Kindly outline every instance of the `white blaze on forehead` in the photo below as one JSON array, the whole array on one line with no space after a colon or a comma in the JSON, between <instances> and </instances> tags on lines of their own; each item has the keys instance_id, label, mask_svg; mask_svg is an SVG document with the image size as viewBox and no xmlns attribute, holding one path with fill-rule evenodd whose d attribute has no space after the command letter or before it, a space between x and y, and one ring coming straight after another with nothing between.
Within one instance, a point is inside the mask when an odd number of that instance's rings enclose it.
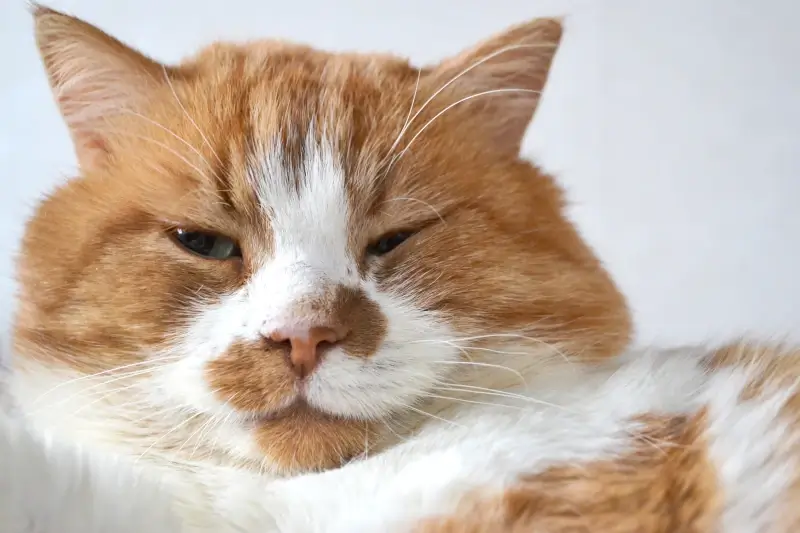
<instances>
[{"instance_id":1,"label":"white blaze on forehead","mask_svg":"<svg viewBox=\"0 0 800 533\"><path fill-rule=\"evenodd\" d=\"M259 155L260 164L250 169L251 175L258 199L265 215L269 219L273 237L273 252L271 257L264 259L264 266L269 268L271 262L282 268L300 264L309 273L314 273L336 283L352 284L355 276L355 261L348 249L349 219L350 210L346 190L344 170L331 142L318 142L309 136L304 147L304 156L299 169L288 169L284 162L284 155L280 146L274 146L267 153Z\"/></svg>"},{"instance_id":2,"label":"white blaze on forehead","mask_svg":"<svg viewBox=\"0 0 800 533\"><path fill-rule=\"evenodd\" d=\"M268 257L254 258L259 267L247 285L247 298L253 307L253 312L262 318L261 331L301 325L297 322L301 317L291 317L286 314L294 302L304 297L318 294L335 285L356 285L358 281L355 259L348 247L350 206L347 197L344 171L331 142L318 142L310 136L306 139L302 160L298 168L288 168L282 148L274 144L270 150L256 156L256 164L250 169L251 179L264 215L269 221L272 237L272 250Z\"/></svg>"},{"instance_id":3,"label":"white blaze on forehead","mask_svg":"<svg viewBox=\"0 0 800 533\"><path fill-rule=\"evenodd\" d=\"M358 286L359 282L357 266L348 245L348 223L350 210L346 192L344 171L330 143L318 142L311 138L306 140L303 160L297 169L287 168L282 147L277 143L252 155L249 176L265 218L269 221L272 237L271 250L262 256L251 258L256 268L246 285L210 308L205 308L190 336L200 341L206 349L201 351L219 352L236 340L251 340L280 328L300 326L297 322L301 317L291 317L291 308L301 299L318 295L336 285Z\"/></svg>"}]
</instances>

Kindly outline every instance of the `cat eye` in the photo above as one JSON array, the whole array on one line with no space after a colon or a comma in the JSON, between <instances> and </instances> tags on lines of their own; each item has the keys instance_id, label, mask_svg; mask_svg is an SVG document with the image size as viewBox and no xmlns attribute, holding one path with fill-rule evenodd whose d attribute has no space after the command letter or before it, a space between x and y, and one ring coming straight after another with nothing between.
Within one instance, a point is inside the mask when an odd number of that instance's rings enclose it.
<instances>
[{"instance_id":1,"label":"cat eye","mask_svg":"<svg viewBox=\"0 0 800 533\"><path fill-rule=\"evenodd\" d=\"M367 247L367 253L376 256L382 256L392 251L412 236L413 232L409 231L403 231L385 235Z\"/></svg>"},{"instance_id":2,"label":"cat eye","mask_svg":"<svg viewBox=\"0 0 800 533\"><path fill-rule=\"evenodd\" d=\"M173 231L173 236L175 241L187 250L202 257L222 260L227 259L241 257L241 250L235 241L227 237L211 233L196 231L192 231L179 228Z\"/></svg>"}]
</instances>

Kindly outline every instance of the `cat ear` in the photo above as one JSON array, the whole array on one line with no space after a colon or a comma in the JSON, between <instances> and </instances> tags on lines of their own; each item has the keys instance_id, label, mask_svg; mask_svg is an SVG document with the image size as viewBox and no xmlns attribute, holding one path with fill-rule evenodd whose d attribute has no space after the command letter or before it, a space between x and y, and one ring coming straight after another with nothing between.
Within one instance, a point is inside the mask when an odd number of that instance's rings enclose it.
<instances>
[{"instance_id":1,"label":"cat ear","mask_svg":"<svg viewBox=\"0 0 800 533\"><path fill-rule=\"evenodd\" d=\"M455 104L447 112L462 122L463 126L481 128L499 148L513 151L518 154L523 137L536 109L562 35L562 25L558 19L538 19L509 29L486 40L478 45L440 63L431 72L438 87L448 86L442 92L448 95L448 105Z\"/></svg>"},{"instance_id":2,"label":"cat ear","mask_svg":"<svg viewBox=\"0 0 800 533\"><path fill-rule=\"evenodd\" d=\"M135 110L154 88L166 82L164 67L84 21L45 7L34 5L35 37L53 93L71 134L80 165L84 168L102 165L107 155L107 119L114 114L126 110Z\"/></svg>"}]
</instances>

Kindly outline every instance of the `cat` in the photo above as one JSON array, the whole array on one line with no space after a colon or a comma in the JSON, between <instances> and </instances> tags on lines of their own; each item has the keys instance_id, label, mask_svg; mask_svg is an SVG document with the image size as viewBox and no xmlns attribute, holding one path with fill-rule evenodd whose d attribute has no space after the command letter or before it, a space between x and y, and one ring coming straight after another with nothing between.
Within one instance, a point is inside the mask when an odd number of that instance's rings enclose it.
<instances>
[{"instance_id":1,"label":"cat","mask_svg":"<svg viewBox=\"0 0 800 533\"><path fill-rule=\"evenodd\" d=\"M664 351L631 349L631 317L624 298L597 257L564 214L564 195L554 179L518 153L561 42L562 24L558 19L538 19L510 28L453 57L422 69L392 55L334 54L287 42L215 43L177 65L163 65L77 18L38 5L34 10L36 39L53 92L75 146L80 172L44 199L27 225L18 264L19 294L8 387L36 446L46 439L85 463L86 475L52 466L51 477L125 473L125 492L92 491L76 505L141 508L154 493L171 511L141 517L153 531L396 533L568 532L790 532L799 528L800 351L752 342Z\"/></svg>"}]
</instances>

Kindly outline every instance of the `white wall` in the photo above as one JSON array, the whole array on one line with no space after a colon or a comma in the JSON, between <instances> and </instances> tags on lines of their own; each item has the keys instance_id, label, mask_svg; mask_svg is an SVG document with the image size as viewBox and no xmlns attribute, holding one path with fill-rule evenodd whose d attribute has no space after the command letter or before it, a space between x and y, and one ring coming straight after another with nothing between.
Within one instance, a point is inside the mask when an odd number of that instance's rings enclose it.
<instances>
[{"instance_id":1,"label":"white wall","mask_svg":"<svg viewBox=\"0 0 800 533\"><path fill-rule=\"evenodd\" d=\"M526 152L559 175L574 203L573 215L632 301L641 341L675 343L724 338L746 332L800 337L800 241L800 60L800 35L795 28L800 12L798 0L337 0L136 0L50 0L50 5L78 14L162 60L175 60L210 39L284 36L331 48L394 51L421 62L436 59L512 23L541 14L568 14L568 31ZM74 169L73 155L37 62L24 0L0 0L0 226L5 230L0 243L0 317L4 329L12 304L12 259L24 219L36 197Z\"/></svg>"}]
</instances>

